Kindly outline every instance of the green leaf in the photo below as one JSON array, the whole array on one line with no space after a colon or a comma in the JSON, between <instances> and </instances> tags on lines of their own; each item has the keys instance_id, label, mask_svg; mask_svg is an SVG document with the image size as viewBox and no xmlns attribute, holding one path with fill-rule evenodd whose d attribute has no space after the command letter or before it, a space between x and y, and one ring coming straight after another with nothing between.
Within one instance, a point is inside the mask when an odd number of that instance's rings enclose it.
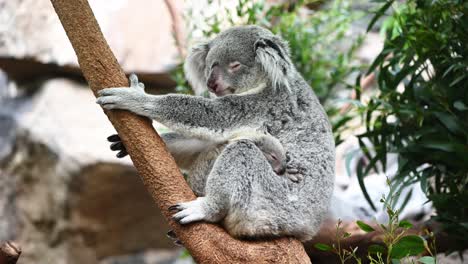
<instances>
[{"instance_id":1,"label":"green leaf","mask_svg":"<svg viewBox=\"0 0 468 264\"><path fill-rule=\"evenodd\" d=\"M451 131L453 133L458 134L462 134L463 132L463 128L460 127L461 122L454 116L447 113L441 112L433 112L434 116L442 123L443 123L445 127Z\"/></svg>"},{"instance_id":2,"label":"green leaf","mask_svg":"<svg viewBox=\"0 0 468 264\"><path fill-rule=\"evenodd\" d=\"M386 253L386 248L384 246L376 244L375 244L368 246L368 252L374 254L379 253L383 254Z\"/></svg>"},{"instance_id":3,"label":"green leaf","mask_svg":"<svg viewBox=\"0 0 468 264\"><path fill-rule=\"evenodd\" d=\"M374 211L377 211L375 206L372 201L366 189L364 181L365 174L363 172L363 166L364 166L361 161L358 161L357 167L356 170L358 182L362 192L365 198L371 207Z\"/></svg>"},{"instance_id":4,"label":"green leaf","mask_svg":"<svg viewBox=\"0 0 468 264\"><path fill-rule=\"evenodd\" d=\"M357 221L356 222L356 223L360 229L366 232L372 232L376 230L369 225L359 220Z\"/></svg>"},{"instance_id":5,"label":"green leaf","mask_svg":"<svg viewBox=\"0 0 468 264\"><path fill-rule=\"evenodd\" d=\"M367 28L367 32L369 32L380 17L384 15L385 11L390 7L393 2L393 0L391 0L384 4L376 13L370 22Z\"/></svg>"},{"instance_id":6,"label":"green leaf","mask_svg":"<svg viewBox=\"0 0 468 264\"><path fill-rule=\"evenodd\" d=\"M407 235L409 236L402 237L398 242L393 245L391 253L391 257L394 259L400 259L409 256L414 256L422 253L425 249L424 245L424 241L420 236L412 235Z\"/></svg>"},{"instance_id":7,"label":"green leaf","mask_svg":"<svg viewBox=\"0 0 468 264\"><path fill-rule=\"evenodd\" d=\"M406 220L403 220L399 222L398 226L404 228L408 229L412 227L413 226L410 222Z\"/></svg>"},{"instance_id":8,"label":"green leaf","mask_svg":"<svg viewBox=\"0 0 468 264\"><path fill-rule=\"evenodd\" d=\"M468 107L461 101L457 101L456 102L455 101L453 105L457 110L461 111L465 111L468 110Z\"/></svg>"},{"instance_id":9,"label":"green leaf","mask_svg":"<svg viewBox=\"0 0 468 264\"><path fill-rule=\"evenodd\" d=\"M425 257L420 257L422 258L418 259L418 262L425 264L435 264L436 262L434 257L430 256L423 256Z\"/></svg>"},{"instance_id":10,"label":"green leaf","mask_svg":"<svg viewBox=\"0 0 468 264\"><path fill-rule=\"evenodd\" d=\"M317 243L313 246L317 249L323 251L331 251L334 249L330 246L322 243Z\"/></svg>"}]
</instances>

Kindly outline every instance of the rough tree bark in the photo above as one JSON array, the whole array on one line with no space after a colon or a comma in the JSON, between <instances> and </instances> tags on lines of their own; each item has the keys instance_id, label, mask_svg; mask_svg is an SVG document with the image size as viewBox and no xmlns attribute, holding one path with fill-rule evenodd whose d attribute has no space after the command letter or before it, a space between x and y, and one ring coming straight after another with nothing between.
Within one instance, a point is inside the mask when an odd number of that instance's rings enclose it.
<instances>
[{"instance_id":1,"label":"rough tree bark","mask_svg":"<svg viewBox=\"0 0 468 264\"><path fill-rule=\"evenodd\" d=\"M167 208L179 202L194 200L195 196L184 180L174 160L148 120L125 111L104 111L122 139L131 158L145 186L184 245L198 263L311 263L301 243L293 238L284 238L268 241L247 242L234 239L218 226L204 223L199 223L186 226L180 226L171 220L171 215ZM80 67L89 85L94 93L103 88L128 86L127 79L105 40L86 0L51 0L54 7L77 55Z\"/></svg>"}]
</instances>

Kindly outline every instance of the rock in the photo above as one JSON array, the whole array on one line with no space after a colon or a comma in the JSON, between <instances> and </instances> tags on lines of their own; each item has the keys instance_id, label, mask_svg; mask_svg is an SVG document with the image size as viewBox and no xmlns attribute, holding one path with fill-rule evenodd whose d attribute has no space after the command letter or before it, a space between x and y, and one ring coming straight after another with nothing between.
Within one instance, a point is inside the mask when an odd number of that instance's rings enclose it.
<instances>
[{"instance_id":1,"label":"rock","mask_svg":"<svg viewBox=\"0 0 468 264\"><path fill-rule=\"evenodd\" d=\"M110 46L121 64L126 71L163 72L177 63L177 53L172 34L172 20L166 6L163 1L138 0L130 1L122 0L107 2L91 0L90 5ZM42 63L56 63L60 65L77 65L76 56L49 0L0 0L0 23L4 29L0 33L0 57L27 58L33 58ZM176 0L176 6L180 9L183 3Z\"/></svg>"},{"instance_id":2,"label":"rock","mask_svg":"<svg viewBox=\"0 0 468 264\"><path fill-rule=\"evenodd\" d=\"M46 82L32 94L23 93L23 89L10 86L0 86L0 94L5 94L0 100L0 215L0 240L16 240L23 250L19 263L97 263L101 260L117 255L129 255L147 250L166 249L170 251L173 246L171 241L164 236L168 228L161 214L140 180L129 158L117 159L109 149L105 138L114 131L101 109L94 103L95 99L90 90L84 85L69 80L55 79Z\"/></svg>"}]
</instances>

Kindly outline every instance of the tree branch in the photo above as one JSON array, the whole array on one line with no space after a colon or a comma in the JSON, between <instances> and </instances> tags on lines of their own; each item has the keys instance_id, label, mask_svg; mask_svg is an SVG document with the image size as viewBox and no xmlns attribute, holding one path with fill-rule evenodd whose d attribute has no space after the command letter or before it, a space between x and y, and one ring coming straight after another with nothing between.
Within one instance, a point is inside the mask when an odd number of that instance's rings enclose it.
<instances>
[{"instance_id":1,"label":"tree branch","mask_svg":"<svg viewBox=\"0 0 468 264\"><path fill-rule=\"evenodd\" d=\"M104 111L122 139L133 162L149 192L184 245L198 263L311 263L301 243L291 238L283 238L264 242L258 241L254 242L240 241L232 238L221 228L215 225L200 223L184 226L180 226L171 220L171 215L167 208L179 202L194 200L195 196L184 180L174 160L165 147L163 142L157 134L148 120L125 111ZM83 0L51 0L54 7L77 55L79 64L88 83L95 94L100 89L107 87L117 87L128 86L128 82L122 70L107 44L101 32L87 1Z\"/></svg>"}]
</instances>

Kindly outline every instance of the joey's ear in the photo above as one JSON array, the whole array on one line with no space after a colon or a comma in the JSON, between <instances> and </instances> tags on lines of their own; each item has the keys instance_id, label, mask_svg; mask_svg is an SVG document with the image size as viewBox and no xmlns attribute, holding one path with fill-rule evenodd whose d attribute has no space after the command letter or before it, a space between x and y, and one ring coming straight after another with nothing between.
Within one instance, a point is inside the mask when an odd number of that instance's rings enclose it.
<instances>
[{"instance_id":1,"label":"joey's ear","mask_svg":"<svg viewBox=\"0 0 468 264\"><path fill-rule=\"evenodd\" d=\"M289 86L288 77L293 69L294 69L290 59L289 50L287 43L279 37L275 36L270 38L261 38L256 41L254 45L256 56L256 61L261 64L264 70L267 74L274 88L285 87L289 90Z\"/></svg>"},{"instance_id":2,"label":"joey's ear","mask_svg":"<svg viewBox=\"0 0 468 264\"><path fill-rule=\"evenodd\" d=\"M184 71L187 79L192 86L196 94L200 94L206 90L206 81L207 81L205 76L206 58L209 50L209 46L208 42L204 42L193 47L192 48L187 57L184 64Z\"/></svg>"},{"instance_id":3,"label":"joey's ear","mask_svg":"<svg viewBox=\"0 0 468 264\"><path fill-rule=\"evenodd\" d=\"M261 133L265 135L270 135L270 128L267 126L269 125L263 124L261 126L257 128L257 132Z\"/></svg>"}]
</instances>

